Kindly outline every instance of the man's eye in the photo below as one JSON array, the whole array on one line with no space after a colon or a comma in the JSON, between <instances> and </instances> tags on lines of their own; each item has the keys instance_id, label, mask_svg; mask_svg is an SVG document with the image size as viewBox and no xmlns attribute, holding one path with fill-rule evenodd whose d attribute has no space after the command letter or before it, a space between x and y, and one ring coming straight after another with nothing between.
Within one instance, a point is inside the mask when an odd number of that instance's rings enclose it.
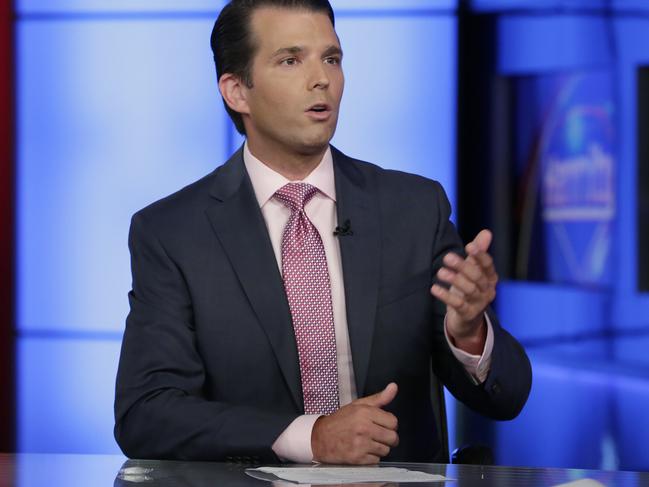
<instances>
[{"instance_id":1,"label":"man's eye","mask_svg":"<svg viewBox=\"0 0 649 487\"><path fill-rule=\"evenodd\" d=\"M297 64L297 59L295 58L289 58L282 60L282 62L280 63L291 66Z\"/></svg>"},{"instance_id":2,"label":"man's eye","mask_svg":"<svg viewBox=\"0 0 649 487\"><path fill-rule=\"evenodd\" d=\"M337 57L328 57L324 59L326 63L329 64L335 65L340 64L340 59Z\"/></svg>"}]
</instances>

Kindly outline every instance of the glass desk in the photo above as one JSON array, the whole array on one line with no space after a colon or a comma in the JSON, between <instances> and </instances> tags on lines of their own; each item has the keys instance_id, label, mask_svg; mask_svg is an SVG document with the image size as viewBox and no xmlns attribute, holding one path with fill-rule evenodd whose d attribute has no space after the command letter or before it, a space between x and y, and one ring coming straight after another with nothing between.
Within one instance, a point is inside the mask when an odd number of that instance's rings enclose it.
<instances>
[{"instance_id":1,"label":"glass desk","mask_svg":"<svg viewBox=\"0 0 649 487\"><path fill-rule=\"evenodd\" d=\"M248 476L244 471L253 465L244 465L220 463L128 460L121 456L99 455L14 454L0 454L0 487L85 487L104 486L127 487L212 487L225 486L248 487L282 487L298 485L285 482L265 482ZM354 484L368 486L455 487L479 486L483 487L554 486L583 479L592 479L600 483L580 483L584 487L599 485L629 487L649 486L649 473L541 468L423 464L392 464L381 464L443 475L455 479L449 482L396 484L378 483Z\"/></svg>"}]
</instances>

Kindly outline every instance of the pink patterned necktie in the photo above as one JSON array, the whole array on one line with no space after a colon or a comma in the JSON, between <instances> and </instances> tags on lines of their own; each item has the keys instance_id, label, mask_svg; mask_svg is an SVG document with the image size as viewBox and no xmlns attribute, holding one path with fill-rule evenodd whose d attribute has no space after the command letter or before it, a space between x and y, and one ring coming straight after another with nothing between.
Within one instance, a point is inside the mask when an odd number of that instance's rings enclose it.
<instances>
[{"instance_id":1,"label":"pink patterned necktie","mask_svg":"<svg viewBox=\"0 0 649 487\"><path fill-rule=\"evenodd\" d=\"M283 234L281 249L283 280L292 317L298 352L304 401L305 414L331 414L339 408L337 361L333 314L329 276L324 248L320 235L305 213L304 206L317 192L317 188L305 183L289 183L278 190L274 196L292 211Z\"/></svg>"}]
</instances>

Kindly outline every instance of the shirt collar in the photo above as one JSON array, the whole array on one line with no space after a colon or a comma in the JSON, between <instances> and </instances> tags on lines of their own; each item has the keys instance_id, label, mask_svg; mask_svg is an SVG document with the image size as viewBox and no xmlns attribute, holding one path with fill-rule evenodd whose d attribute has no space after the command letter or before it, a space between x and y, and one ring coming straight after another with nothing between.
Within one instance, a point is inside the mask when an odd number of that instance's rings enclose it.
<instances>
[{"instance_id":1,"label":"shirt collar","mask_svg":"<svg viewBox=\"0 0 649 487\"><path fill-rule=\"evenodd\" d=\"M259 206L262 207L272 198L275 192L288 183L298 181L291 181L272 169L254 156L250 151L247 142L244 144L243 157L245 166L252 183ZM333 166L333 159L330 147L328 147L322 159L316 168L304 179L301 182L307 183L315 187L326 196L336 202L335 184Z\"/></svg>"}]
</instances>

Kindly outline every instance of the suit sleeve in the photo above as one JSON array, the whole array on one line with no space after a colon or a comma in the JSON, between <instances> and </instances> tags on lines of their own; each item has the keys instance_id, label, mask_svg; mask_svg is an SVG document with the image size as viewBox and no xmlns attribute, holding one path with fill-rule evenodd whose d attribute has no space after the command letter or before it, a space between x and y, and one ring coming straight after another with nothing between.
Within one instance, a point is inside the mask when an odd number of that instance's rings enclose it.
<instances>
[{"instance_id":1,"label":"suit sleeve","mask_svg":"<svg viewBox=\"0 0 649 487\"><path fill-rule=\"evenodd\" d=\"M532 375L530 363L525 351L518 341L502 328L493 310L488 307L487 312L493 328L493 345L490 370L485 381L476 385L463 366L453 354L444 335L442 315L437 321L441 326L435 325L433 349L433 368L435 373L454 396L475 411L494 419L507 420L517 416L526 402L531 387ZM433 277L442 265L442 259L449 251L464 255L463 247L454 226L450 221L450 205L442 188L437 185L437 207L439 211L434 248ZM441 315L445 306L440 306Z\"/></svg>"},{"instance_id":2,"label":"suit sleeve","mask_svg":"<svg viewBox=\"0 0 649 487\"><path fill-rule=\"evenodd\" d=\"M115 404L115 439L128 457L160 459L197 460L216 460L278 462L271 446L278 436L298 415L278 414L207 399L203 391L206 374L196 343L191 297L181 270L169 255L141 214L136 214L132 220L129 238L133 283L129 294L130 310L126 322L117 377Z\"/></svg>"}]
</instances>

